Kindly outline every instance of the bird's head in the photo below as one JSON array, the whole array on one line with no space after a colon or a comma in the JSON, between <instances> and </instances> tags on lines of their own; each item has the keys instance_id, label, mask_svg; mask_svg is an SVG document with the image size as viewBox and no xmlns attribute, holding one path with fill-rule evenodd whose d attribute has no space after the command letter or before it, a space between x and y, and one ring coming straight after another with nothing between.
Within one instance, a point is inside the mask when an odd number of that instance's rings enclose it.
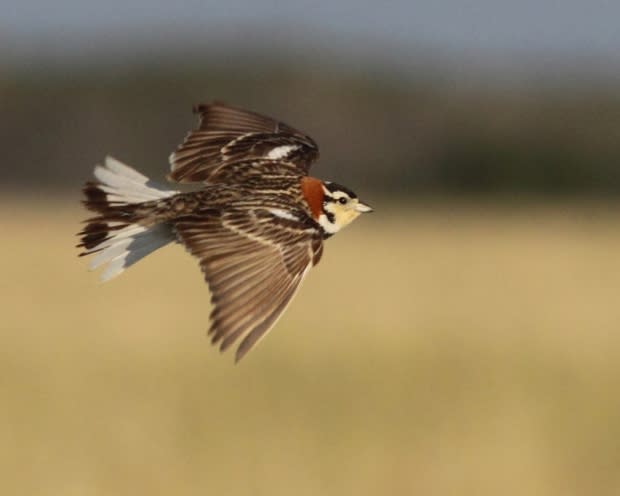
<instances>
[{"instance_id":1,"label":"bird's head","mask_svg":"<svg viewBox=\"0 0 620 496\"><path fill-rule=\"evenodd\" d=\"M362 213L372 212L373 209L359 200L354 192L344 186L331 182L322 182L323 194L324 192L321 208L321 212L317 220L327 235L331 235L348 225Z\"/></svg>"}]
</instances>

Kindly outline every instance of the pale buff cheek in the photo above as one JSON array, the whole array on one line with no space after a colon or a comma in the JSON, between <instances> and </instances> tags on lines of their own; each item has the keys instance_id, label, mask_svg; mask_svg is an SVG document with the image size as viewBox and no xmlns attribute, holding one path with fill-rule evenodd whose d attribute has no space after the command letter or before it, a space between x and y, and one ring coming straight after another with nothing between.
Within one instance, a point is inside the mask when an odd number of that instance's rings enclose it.
<instances>
[{"instance_id":1,"label":"pale buff cheek","mask_svg":"<svg viewBox=\"0 0 620 496\"><path fill-rule=\"evenodd\" d=\"M331 205L326 206L326 211L327 210L334 215L334 222L329 222L327 216L323 215L318 219L320 224L326 232L333 234L345 227L358 217L360 213L349 207L342 207L338 205L331 204Z\"/></svg>"},{"instance_id":2,"label":"pale buff cheek","mask_svg":"<svg viewBox=\"0 0 620 496\"><path fill-rule=\"evenodd\" d=\"M335 213L336 219L336 223L339 224L340 228L345 227L358 217L360 213L350 208L343 209L339 209L339 211Z\"/></svg>"},{"instance_id":3,"label":"pale buff cheek","mask_svg":"<svg viewBox=\"0 0 620 496\"><path fill-rule=\"evenodd\" d=\"M343 225L348 225L360 215L360 213L354 210L349 210L344 213L344 216Z\"/></svg>"}]
</instances>

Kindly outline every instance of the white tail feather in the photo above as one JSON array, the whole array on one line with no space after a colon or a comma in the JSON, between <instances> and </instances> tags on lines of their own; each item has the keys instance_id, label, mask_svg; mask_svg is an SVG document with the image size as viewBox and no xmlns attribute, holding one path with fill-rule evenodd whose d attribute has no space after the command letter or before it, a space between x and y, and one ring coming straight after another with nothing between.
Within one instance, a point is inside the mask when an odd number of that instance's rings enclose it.
<instances>
[{"instance_id":1,"label":"white tail feather","mask_svg":"<svg viewBox=\"0 0 620 496\"><path fill-rule=\"evenodd\" d=\"M167 224L159 224L148 227L137 224L131 224L117 230L112 229L116 225L120 227L118 221L108 221L107 237L95 245L89 245L84 254L98 253L88 266L91 270L107 265L101 276L102 281L110 280L147 255L171 242L176 239L171 226ZM135 204L164 198L175 195L180 192L156 184L132 168L111 157L107 157L103 165L96 165L94 174L99 183L96 188L105 193L106 206L118 206ZM100 207L95 209L103 213L107 207ZM88 234L85 229L83 233L85 240ZM94 225L99 226L101 221L96 221ZM105 224L105 212L103 221Z\"/></svg>"},{"instance_id":2,"label":"white tail feather","mask_svg":"<svg viewBox=\"0 0 620 496\"><path fill-rule=\"evenodd\" d=\"M109 280L115 277L121 273L127 268L146 256L176 239L171 227L165 224L160 224L149 228L142 228L142 231L129 236L125 236L118 239L114 236L107 242L109 246L102 250L92 261L89 267L92 270L103 265L107 264L106 268L101 275L100 279L104 282Z\"/></svg>"},{"instance_id":3,"label":"white tail feather","mask_svg":"<svg viewBox=\"0 0 620 496\"><path fill-rule=\"evenodd\" d=\"M157 184L138 172L134 169L113 158L108 156L105 160L104 165L96 165L94 171L94 175L101 184L101 189L106 192L108 201L118 203L136 203L169 197L179 192Z\"/></svg>"}]
</instances>

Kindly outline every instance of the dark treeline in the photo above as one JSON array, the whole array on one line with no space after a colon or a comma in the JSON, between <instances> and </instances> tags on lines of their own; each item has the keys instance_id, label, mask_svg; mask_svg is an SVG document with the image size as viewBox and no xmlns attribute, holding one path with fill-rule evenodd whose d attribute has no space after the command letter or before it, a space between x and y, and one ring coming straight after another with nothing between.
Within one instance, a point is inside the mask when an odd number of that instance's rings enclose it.
<instances>
[{"instance_id":1,"label":"dark treeline","mask_svg":"<svg viewBox=\"0 0 620 496\"><path fill-rule=\"evenodd\" d=\"M5 188L72 190L90 176L93 164L109 153L157 178L163 177L167 157L194 124L191 105L200 101L221 100L274 115L312 135L321 146L322 157L314 174L365 189L401 194L536 194L613 195L620 193L620 90L603 90L604 84L585 86L537 85L503 88L499 84L467 83L444 78L400 76L373 67L344 71L332 66L306 68L291 63L231 64L199 62L194 64L142 65L115 67L9 70L0 73L0 137L3 153L0 182Z\"/></svg>"}]
</instances>

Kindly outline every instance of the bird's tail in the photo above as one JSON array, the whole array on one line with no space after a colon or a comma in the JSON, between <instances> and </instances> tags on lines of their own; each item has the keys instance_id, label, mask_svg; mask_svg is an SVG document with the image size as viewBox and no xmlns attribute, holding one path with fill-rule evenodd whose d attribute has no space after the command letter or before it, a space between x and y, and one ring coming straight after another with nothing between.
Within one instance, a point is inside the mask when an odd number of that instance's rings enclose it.
<instances>
[{"instance_id":1,"label":"bird's tail","mask_svg":"<svg viewBox=\"0 0 620 496\"><path fill-rule=\"evenodd\" d=\"M150 220L145 216L143 207L146 202L152 202L175 195L179 192L157 185L132 168L108 156L103 166L98 164L94 170L96 181L86 183L84 190L86 207L98 215L87 220L85 228L78 234L81 242L77 246L84 249L80 256L97 253L90 263L90 270L107 265L101 276L101 281L106 281L121 273L128 267L154 251L175 240L175 236L171 227L168 223Z\"/></svg>"}]
</instances>

